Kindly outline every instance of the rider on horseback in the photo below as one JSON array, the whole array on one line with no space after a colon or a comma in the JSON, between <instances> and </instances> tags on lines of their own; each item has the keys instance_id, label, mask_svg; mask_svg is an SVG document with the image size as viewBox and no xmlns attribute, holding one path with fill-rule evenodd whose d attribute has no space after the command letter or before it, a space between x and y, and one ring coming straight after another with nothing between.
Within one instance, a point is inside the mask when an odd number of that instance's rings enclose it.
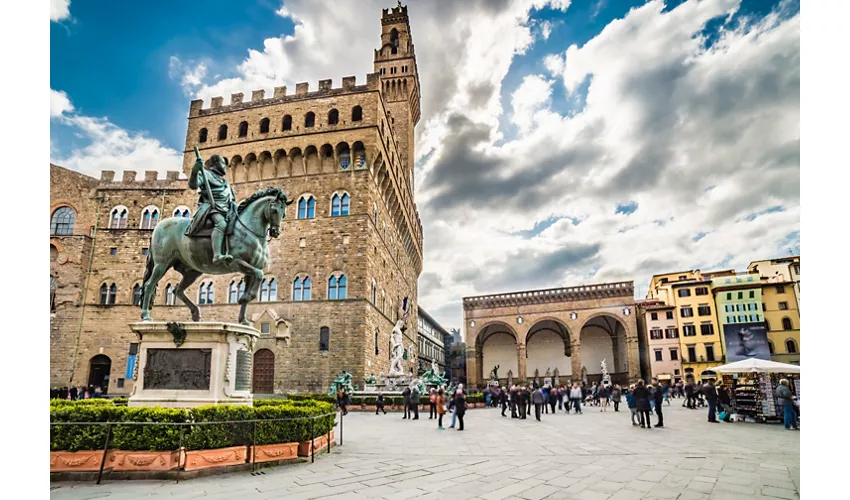
<instances>
[{"instance_id":1,"label":"rider on horseback","mask_svg":"<svg viewBox=\"0 0 850 500\"><path fill-rule=\"evenodd\" d=\"M225 235L233 230L231 224L236 218L236 211L235 194L226 177L228 163L227 158L217 155L213 155L208 159L207 170L203 168L204 164L203 160L198 158L192 169L189 179L189 188L194 189L199 189L199 196L198 209L185 234L189 236L194 236L203 228L208 218L212 221L213 227L211 237L213 253L212 263L229 262L234 258L224 250Z\"/></svg>"}]
</instances>

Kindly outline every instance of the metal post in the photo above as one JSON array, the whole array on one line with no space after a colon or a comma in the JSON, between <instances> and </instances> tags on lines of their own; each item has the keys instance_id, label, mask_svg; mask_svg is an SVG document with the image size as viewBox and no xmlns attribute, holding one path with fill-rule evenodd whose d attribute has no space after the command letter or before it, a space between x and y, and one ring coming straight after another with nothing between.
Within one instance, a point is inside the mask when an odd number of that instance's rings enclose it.
<instances>
[{"instance_id":1,"label":"metal post","mask_svg":"<svg viewBox=\"0 0 850 500\"><path fill-rule=\"evenodd\" d=\"M253 427L252 448L252 456L251 460L252 466L252 472L256 471L256 460L255 462L256 456L256 438L257 424L256 419L253 423Z\"/></svg>"},{"instance_id":2,"label":"metal post","mask_svg":"<svg viewBox=\"0 0 850 500\"><path fill-rule=\"evenodd\" d=\"M310 435L311 453L311 463L314 463L314 459L315 455L314 450L314 426L315 418L311 417Z\"/></svg>"},{"instance_id":3,"label":"metal post","mask_svg":"<svg viewBox=\"0 0 850 500\"><path fill-rule=\"evenodd\" d=\"M179 441L178 454L178 461L177 476L176 483L179 483L182 468L185 467L185 463L181 468L180 459L186 456L183 450L183 440L185 425L180 425Z\"/></svg>"},{"instance_id":4,"label":"metal post","mask_svg":"<svg viewBox=\"0 0 850 500\"><path fill-rule=\"evenodd\" d=\"M327 436L327 451L328 455L330 453L331 445L331 435L332 427L334 426L331 426L328 431Z\"/></svg>"},{"instance_id":5,"label":"metal post","mask_svg":"<svg viewBox=\"0 0 850 500\"><path fill-rule=\"evenodd\" d=\"M340 445L344 444L343 443L343 425L344 417L341 413L340 420Z\"/></svg>"},{"instance_id":6,"label":"metal post","mask_svg":"<svg viewBox=\"0 0 850 500\"><path fill-rule=\"evenodd\" d=\"M96 484L100 484L107 454L108 447L111 435L111 429L112 425L110 422L107 426L107 431L105 441L103 454L99 470L98 478L97 479Z\"/></svg>"}]
</instances>

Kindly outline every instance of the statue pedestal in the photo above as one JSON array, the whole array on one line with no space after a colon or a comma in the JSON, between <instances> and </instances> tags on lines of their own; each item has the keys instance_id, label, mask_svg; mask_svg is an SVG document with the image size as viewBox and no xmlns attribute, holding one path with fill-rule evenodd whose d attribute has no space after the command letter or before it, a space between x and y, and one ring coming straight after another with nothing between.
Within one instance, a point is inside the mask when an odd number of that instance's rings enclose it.
<instances>
[{"instance_id":1,"label":"statue pedestal","mask_svg":"<svg viewBox=\"0 0 850 500\"><path fill-rule=\"evenodd\" d=\"M254 328L238 324L213 322L183 323L139 322L128 325L140 340L135 373L135 384L128 402L130 406L191 407L214 404L252 405L252 371L253 345L260 333Z\"/></svg>"}]
</instances>

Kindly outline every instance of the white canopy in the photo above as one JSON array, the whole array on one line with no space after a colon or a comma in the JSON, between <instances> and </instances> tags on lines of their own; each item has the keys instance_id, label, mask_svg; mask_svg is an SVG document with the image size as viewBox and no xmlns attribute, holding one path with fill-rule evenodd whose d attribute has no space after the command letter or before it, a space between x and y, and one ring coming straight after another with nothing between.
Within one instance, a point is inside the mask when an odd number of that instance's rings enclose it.
<instances>
[{"instance_id":1,"label":"white canopy","mask_svg":"<svg viewBox=\"0 0 850 500\"><path fill-rule=\"evenodd\" d=\"M719 373L745 373L756 372L779 373L800 373L800 367L797 365L788 364L754 358L750 358L711 368L712 371Z\"/></svg>"}]
</instances>

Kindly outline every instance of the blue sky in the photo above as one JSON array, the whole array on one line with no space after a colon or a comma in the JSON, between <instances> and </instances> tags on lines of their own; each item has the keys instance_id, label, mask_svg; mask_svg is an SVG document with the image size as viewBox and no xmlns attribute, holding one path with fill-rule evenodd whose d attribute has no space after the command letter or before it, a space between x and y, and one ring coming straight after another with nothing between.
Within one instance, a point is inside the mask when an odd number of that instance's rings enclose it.
<instances>
[{"instance_id":1,"label":"blue sky","mask_svg":"<svg viewBox=\"0 0 850 500\"><path fill-rule=\"evenodd\" d=\"M538 0L445 2L438 0L410 0L409 9L422 89L422 118L416 130L416 196L425 234L425 267L420 282L420 299L433 315L450 326L458 323L462 295L629 279L643 284L656 271L734 264L743 268L750 260L784 254L799 245L799 2L795 0ZM51 161L95 176L100 169L179 170L190 100L257 90L332 77L336 86L343 76L356 75L361 82L371 70L372 51L378 44L380 9L393 6L395 1L161 1L51 0ZM540 267L526 273L515 272L535 255Z\"/></svg>"}]
</instances>

